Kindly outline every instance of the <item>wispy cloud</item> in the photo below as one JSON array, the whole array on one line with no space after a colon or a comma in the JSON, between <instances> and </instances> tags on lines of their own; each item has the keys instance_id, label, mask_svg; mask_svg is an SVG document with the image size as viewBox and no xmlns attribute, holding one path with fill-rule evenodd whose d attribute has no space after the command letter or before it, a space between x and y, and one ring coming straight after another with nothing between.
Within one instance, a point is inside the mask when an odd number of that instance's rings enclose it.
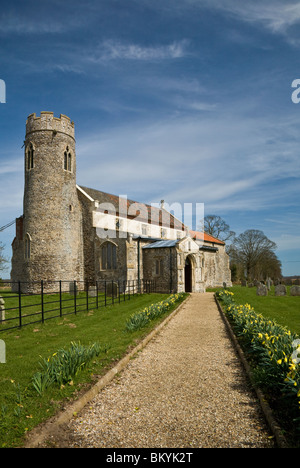
<instances>
[{"instance_id":1,"label":"wispy cloud","mask_svg":"<svg viewBox=\"0 0 300 468\"><path fill-rule=\"evenodd\" d=\"M78 19L70 18L66 22L64 19L43 17L38 20L33 17L28 17L24 12L23 14L16 12L8 12L0 16L0 34L11 35L9 34L22 35L51 34L65 33L75 28L81 27L82 25Z\"/></svg>"},{"instance_id":2,"label":"wispy cloud","mask_svg":"<svg viewBox=\"0 0 300 468\"><path fill-rule=\"evenodd\" d=\"M175 41L167 45L145 46L133 43L128 44L112 40L105 40L98 48L98 52L96 52L94 56L90 57L90 61L102 62L114 60L127 60L148 61L155 60L176 59L181 58L187 55L187 47L190 42L185 39L179 41Z\"/></svg>"},{"instance_id":3,"label":"wispy cloud","mask_svg":"<svg viewBox=\"0 0 300 468\"><path fill-rule=\"evenodd\" d=\"M53 72L73 73L78 74L88 74L90 67L102 67L112 63L127 62L140 62L144 64L148 62L158 62L170 60L182 59L192 54L188 48L190 41L183 39L165 45L161 44L150 46L146 46L136 43L128 43L110 40L104 40L95 47L90 45L81 46L75 46L70 49L62 47L61 43L56 44L47 55L47 60L42 68L34 56L31 60L26 59L26 62L19 58L17 59L20 66L26 65L25 70L36 73ZM174 79L162 86L168 87L168 90L176 89L180 90L186 84L189 89L198 86L194 79L185 83L182 81ZM131 74L129 86L136 82L141 86L140 77ZM149 84L151 80L146 76L143 84ZM151 83L152 88L154 83ZM125 78L120 77L121 80Z\"/></svg>"},{"instance_id":4,"label":"wispy cloud","mask_svg":"<svg viewBox=\"0 0 300 468\"><path fill-rule=\"evenodd\" d=\"M262 25L273 33L285 34L290 27L300 23L300 1L293 2L291 1L284 2L276 0L275 1L265 0L253 0L249 2L242 2L239 0L227 0L226 2L217 0L200 0L198 5L217 10L222 11L246 22L251 23L257 23ZM196 0L186 0L190 3L194 4Z\"/></svg>"},{"instance_id":5,"label":"wispy cloud","mask_svg":"<svg viewBox=\"0 0 300 468\"><path fill-rule=\"evenodd\" d=\"M258 212L268 209L273 211L286 205L295 206L298 202L297 162L293 155L297 154L298 142L282 140L282 123L273 121L273 124L265 118L241 119L240 114L230 114L219 109L218 113L169 119L152 122L141 122L133 127L115 128L101 134L95 129L94 135L88 135L78 143L78 176L83 185L99 187L98 174L101 174L101 184L105 191L121 191L142 201L146 194L163 198L170 203L195 201L206 203L214 210L232 212L239 210ZM272 137L274 145L268 144ZM287 151L284 158L281 152Z\"/></svg>"},{"instance_id":6,"label":"wispy cloud","mask_svg":"<svg viewBox=\"0 0 300 468\"><path fill-rule=\"evenodd\" d=\"M228 10L240 17L246 21L263 23L266 27L274 32L285 32L287 28L300 22L300 3L284 3L271 1L255 3L256 2L242 4L239 2L233 1L235 2L229 2Z\"/></svg>"}]
</instances>

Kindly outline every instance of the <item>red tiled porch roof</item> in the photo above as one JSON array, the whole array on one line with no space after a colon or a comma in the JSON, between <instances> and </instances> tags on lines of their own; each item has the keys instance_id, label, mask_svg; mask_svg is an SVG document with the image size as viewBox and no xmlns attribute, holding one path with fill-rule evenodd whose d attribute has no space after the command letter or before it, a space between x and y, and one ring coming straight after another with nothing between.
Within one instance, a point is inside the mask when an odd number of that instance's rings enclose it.
<instances>
[{"instance_id":1,"label":"red tiled porch roof","mask_svg":"<svg viewBox=\"0 0 300 468\"><path fill-rule=\"evenodd\" d=\"M196 240L201 240L205 242L208 242L221 245L225 245L225 242L222 241L204 232L194 231L190 230L189 232L191 237Z\"/></svg>"}]
</instances>

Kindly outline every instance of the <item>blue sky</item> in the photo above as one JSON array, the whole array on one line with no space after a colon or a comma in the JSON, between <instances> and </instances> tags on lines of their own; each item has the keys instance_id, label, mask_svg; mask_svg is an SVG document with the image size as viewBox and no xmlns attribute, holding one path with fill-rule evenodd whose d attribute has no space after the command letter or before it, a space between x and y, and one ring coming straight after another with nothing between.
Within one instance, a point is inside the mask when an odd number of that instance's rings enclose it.
<instances>
[{"instance_id":1,"label":"blue sky","mask_svg":"<svg viewBox=\"0 0 300 468\"><path fill-rule=\"evenodd\" d=\"M158 202L163 199L168 203L205 203L205 214L217 214L226 220L237 234L249 229L260 229L278 245L277 253L285 275L300 274L300 225L299 214L300 162L300 104L292 102L292 82L300 77L300 1L254 0L115 0L58 1L12 0L2 5L0 15L0 79L6 83L6 102L0 104L1 147L0 152L0 228L22 214L23 192L23 145L26 118L30 113L45 111L68 115L75 123L77 147L77 183L147 203ZM12 227L0 233L0 239L6 246L6 255L10 257L14 231Z\"/></svg>"}]
</instances>

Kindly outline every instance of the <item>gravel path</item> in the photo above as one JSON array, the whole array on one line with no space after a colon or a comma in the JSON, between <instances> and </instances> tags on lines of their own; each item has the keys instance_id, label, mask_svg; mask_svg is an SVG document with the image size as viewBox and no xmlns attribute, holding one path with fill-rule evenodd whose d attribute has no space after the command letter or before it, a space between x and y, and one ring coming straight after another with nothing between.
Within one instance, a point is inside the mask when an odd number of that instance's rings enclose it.
<instances>
[{"instance_id":1,"label":"gravel path","mask_svg":"<svg viewBox=\"0 0 300 468\"><path fill-rule=\"evenodd\" d=\"M224 324L216 306L212 292L203 294L193 294L182 308L162 330L129 364L122 372L89 403L81 413L68 424L67 430L72 436L72 447L89 448L212 448L274 448L273 443L261 412L257 398L247 382L244 371L227 334Z\"/></svg>"}]
</instances>

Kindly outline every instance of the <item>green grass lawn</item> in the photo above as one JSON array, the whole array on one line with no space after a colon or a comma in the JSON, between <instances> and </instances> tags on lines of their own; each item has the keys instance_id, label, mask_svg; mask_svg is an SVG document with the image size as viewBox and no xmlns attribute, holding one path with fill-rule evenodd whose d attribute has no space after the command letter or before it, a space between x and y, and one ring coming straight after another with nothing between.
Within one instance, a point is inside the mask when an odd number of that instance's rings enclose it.
<instances>
[{"instance_id":1,"label":"green grass lawn","mask_svg":"<svg viewBox=\"0 0 300 468\"><path fill-rule=\"evenodd\" d=\"M128 318L135 312L153 303L166 299L167 294L146 294L135 296L125 302L117 303L113 305L62 317L16 329L0 333L0 339L4 341L6 346L6 363L0 364L0 447L7 447L20 446L23 438L26 433L42 421L53 415L60 407L62 402L75 397L79 390L88 386L126 353L129 349L137 344L164 316L159 320L153 321L150 325L139 331L129 333L125 331L125 325ZM48 358L60 349L69 347L72 342L79 342L85 346L97 342L103 345L107 345L108 350L96 358L79 374L71 385L67 385L62 388L50 387L41 397L37 394L32 385L32 377L39 370L42 358ZM171 310L178 306L178 302Z\"/></svg>"},{"instance_id":2,"label":"green grass lawn","mask_svg":"<svg viewBox=\"0 0 300 468\"><path fill-rule=\"evenodd\" d=\"M236 303L241 304L249 303L254 308L256 312L261 314L266 317L274 320L279 324L287 327L290 331L300 335L300 296L289 296L289 287L287 287L288 292L286 296L275 296L275 291L273 286L267 296L257 296L255 287L251 288L238 286L235 286L227 289L234 293L234 299Z\"/></svg>"},{"instance_id":3,"label":"green grass lawn","mask_svg":"<svg viewBox=\"0 0 300 468\"><path fill-rule=\"evenodd\" d=\"M60 293L44 293L42 298L41 294L30 295L22 294L19 302L18 293L14 293L9 289L0 290L1 295L5 301L5 313L6 323L2 325L5 328L10 328L24 326L30 323L36 323L64 315L73 314L75 309L78 312L89 309L117 303L126 300L132 296L122 294L118 297L105 296L104 293L99 293L97 299L88 295L83 291L79 291L76 296L63 292L60 297ZM21 319L19 311L20 303L21 305Z\"/></svg>"}]
</instances>

